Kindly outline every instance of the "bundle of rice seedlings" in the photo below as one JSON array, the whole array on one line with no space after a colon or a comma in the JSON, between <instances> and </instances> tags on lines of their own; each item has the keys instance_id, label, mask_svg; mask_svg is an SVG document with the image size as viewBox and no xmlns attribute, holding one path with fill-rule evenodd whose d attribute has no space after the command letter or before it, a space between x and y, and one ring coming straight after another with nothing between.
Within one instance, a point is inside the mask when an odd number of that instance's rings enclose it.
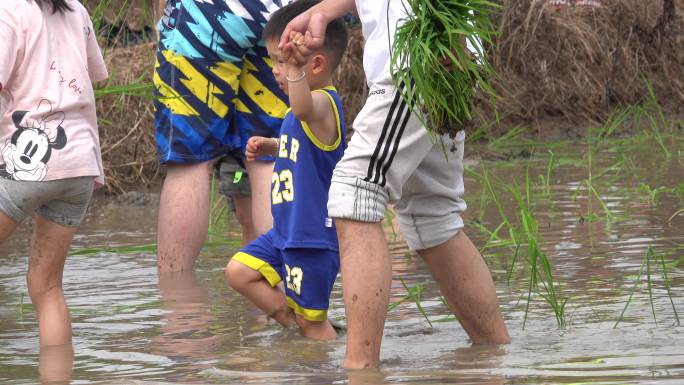
<instances>
[{"instance_id":1,"label":"bundle of rice seedlings","mask_svg":"<svg viewBox=\"0 0 684 385\"><path fill-rule=\"evenodd\" d=\"M481 44L490 44L495 31L488 15L497 4L484 0L408 0L407 4L411 7L408 18L397 28L391 56L394 82L403 93L405 98L431 133L453 135L462 129L464 124L470 119L476 85L489 95L494 96L490 81L492 70Z\"/></svg>"}]
</instances>

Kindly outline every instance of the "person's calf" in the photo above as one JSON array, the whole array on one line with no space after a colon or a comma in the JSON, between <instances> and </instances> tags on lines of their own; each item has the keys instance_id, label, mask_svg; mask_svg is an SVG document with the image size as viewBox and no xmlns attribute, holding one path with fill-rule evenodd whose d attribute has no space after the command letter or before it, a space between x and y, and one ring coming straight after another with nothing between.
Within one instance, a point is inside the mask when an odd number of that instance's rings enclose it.
<instances>
[{"instance_id":1,"label":"person's calf","mask_svg":"<svg viewBox=\"0 0 684 385\"><path fill-rule=\"evenodd\" d=\"M508 344L511 340L499 308L495 285L484 259L477 249L463 231L459 232L442 244L424 250L420 250L419 253L428 266L445 299L474 344Z\"/></svg>"},{"instance_id":2,"label":"person's calf","mask_svg":"<svg viewBox=\"0 0 684 385\"><path fill-rule=\"evenodd\" d=\"M69 313L64 296L61 283L43 284L38 285L30 283L36 280L29 280L29 295L35 307L38 320L39 328L40 346L51 346L67 344L71 342L71 325Z\"/></svg>"},{"instance_id":3,"label":"person's calf","mask_svg":"<svg viewBox=\"0 0 684 385\"><path fill-rule=\"evenodd\" d=\"M17 222L4 213L5 212L0 211L0 243L4 242L15 230L18 226L18 222Z\"/></svg>"},{"instance_id":4,"label":"person's calf","mask_svg":"<svg viewBox=\"0 0 684 385\"><path fill-rule=\"evenodd\" d=\"M62 288L62 279L65 261L76 228L63 226L44 218L36 214L34 231L31 241L31 247L27 280L30 295L38 316L41 346L60 345L70 343L71 339L71 325Z\"/></svg>"},{"instance_id":5,"label":"person's calf","mask_svg":"<svg viewBox=\"0 0 684 385\"><path fill-rule=\"evenodd\" d=\"M228 284L231 288L244 296L251 301L262 310L270 317L286 328L292 327L295 323L294 312L286 305L284 295L281 290L276 287L272 287L260 272L254 270L238 261L232 260L227 264L224 273Z\"/></svg>"},{"instance_id":6,"label":"person's calf","mask_svg":"<svg viewBox=\"0 0 684 385\"><path fill-rule=\"evenodd\" d=\"M296 321L302 331L302 333L305 337L318 340L332 340L337 338L337 334L336 332L328 320L320 321L313 321L307 320L298 314L296 317Z\"/></svg>"},{"instance_id":7,"label":"person's calf","mask_svg":"<svg viewBox=\"0 0 684 385\"><path fill-rule=\"evenodd\" d=\"M157 251L159 271L163 273L187 270L191 270L204 244L207 234L210 204L209 200L211 162L192 164L182 164L168 163L167 168L167 174L163 183L159 206L157 237L158 246Z\"/></svg>"},{"instance_id":8,"label":"person's calf","mask_svg":"<svg viewBox=\"0 0 684 385\"><path fill-rule=\"evenodd\" d=\"M244 292L249 283L249 280L244 273L248 268L242 264L238 262L231 260L226 266L224 272L225 278L229 286L234 290L244 295Z\"/></svg>"},{"instance_id":9,"label":"person's calf","mask_svg":"<svg viewBox=\"0 0 684 385\"><path fill-rule=\"evenodd\" d=\"M235 216L242 229L242 245L244 246L253 241L257 238L257 234L252 217L252 208L251 197L247 196L235 196L227 199L232 199L235 210Z\"/></svg>"}]
</instances>

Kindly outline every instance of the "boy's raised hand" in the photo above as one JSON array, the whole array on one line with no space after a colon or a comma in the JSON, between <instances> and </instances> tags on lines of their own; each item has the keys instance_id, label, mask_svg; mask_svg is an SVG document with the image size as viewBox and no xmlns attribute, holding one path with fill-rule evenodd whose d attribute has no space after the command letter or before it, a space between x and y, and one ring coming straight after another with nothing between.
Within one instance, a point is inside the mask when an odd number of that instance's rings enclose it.
<instances>
[{"instance_id":1,"label":"boy's raised hand","mask_svg":"<svg viewBox=\"0 0 684 385\"><path fill-rule=\"evenodd\" d=\"M275 156L277 151L278 145L278 141L274 138L270 138L258 136L252 136L248 141L246 147L245 155L247 161L253 161L257 160L257 158L265 156Z\"/></svg>"},{"instance_id":2,"label":"boy's raised hand","mask_svg":"<svg viewBox=\"0 0 684 385\"><path fill-rule=\"evenodd\" d=\"M307 47L305 43L305 35L296 31L292 31L290 34L290 40L293 44L286 46L282 51L284 61L293 66L299 68L304 66L307 62L311 52Z\"/></svg>"},{"instance_id":3,"label":"boy's raised hand","mask_svg":"<svg viewBox=\"0 0 684 385\"><path fill-rule=\"evenodd\" d=\"M291 39L291 33L296 32L303 33L304 31L308 32L305 36L306 48L313 50L320 49L323 45L325 39L325 35L328 23L322 13L313 11L313 9L299 15L289 22L281 36L279 47L282 49L295 45Z\"/></svg>"}]
</instances>

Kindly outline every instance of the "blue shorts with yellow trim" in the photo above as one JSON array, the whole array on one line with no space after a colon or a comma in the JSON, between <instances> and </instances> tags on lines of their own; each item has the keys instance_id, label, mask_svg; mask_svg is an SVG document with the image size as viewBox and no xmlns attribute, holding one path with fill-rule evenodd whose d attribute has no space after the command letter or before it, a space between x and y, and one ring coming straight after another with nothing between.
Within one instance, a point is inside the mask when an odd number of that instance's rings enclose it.
<instances>
[{"instance_id":1,"label":"blue shorts with yellow trim","mask_svg":"<svg viewBox=\"0 0 684 385\"><path fill-rule=\"evenodd\" d=\"M155 134L160 162L194 163L205 161L229 154L239 158L243 154L247 140L254 135L276 137L287 109L287 97L279 87L272 73L272 67L261 34L268 15L279 8L281 0L237 0L210 2L191 0L166 0L163 18L159 22L160 37L153 80L155 85Z\"/></svg>"},{"instance_id":2,"label":"blue shorts with yellow trim","mask_svg":"<svg viewBox=\"0 0 684 385\"><path fill-rule=\"evenodd\" d=\"M327 319L327 311L329 307L329 300L335 280L339 271L339 252L325 249L297 248L279 249L274 246L271 234L272 230L254 241L235 254L232 259L252 269L261 273L271 286L275 287L279 282L283 281L287 303L293 309L295 313L310 321L323 321Z\"/></svg>"}]
</instances>

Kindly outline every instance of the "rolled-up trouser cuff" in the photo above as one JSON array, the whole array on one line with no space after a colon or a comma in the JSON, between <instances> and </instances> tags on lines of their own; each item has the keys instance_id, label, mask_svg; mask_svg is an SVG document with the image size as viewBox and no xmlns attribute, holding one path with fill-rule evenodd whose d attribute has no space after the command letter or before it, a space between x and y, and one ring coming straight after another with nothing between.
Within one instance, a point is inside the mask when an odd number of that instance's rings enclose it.
<instances>
[{"instance_id":1,"label":"rolled-up trouser cuff","mask_svg":"<svg viewBox=\"0 0 684 385\"><path fill-rule=\"evenodd\" d=\"M340 218L353 220L361 222L371 223L380 222L386 217L387 205L389 198L385 189L380 185L366 181L358 177L348 177L337 174L333 174L327 206L329 218Z\"/></svg>"},{"instance_id":2,"label":"rolled-up trouser cuff","mask_svg":"<svg viewBox=\"0 0 684 385\"><path fill-rule=\"evenodd\" d=\"M442 244L457 234L464 226L463 220L459 214L454 212L443 216L435 217L419 217L412 215L404 215L398 214L397 217L405 239L410 249L416 251L428 249Z\"/></svg>"}]
</instances>

